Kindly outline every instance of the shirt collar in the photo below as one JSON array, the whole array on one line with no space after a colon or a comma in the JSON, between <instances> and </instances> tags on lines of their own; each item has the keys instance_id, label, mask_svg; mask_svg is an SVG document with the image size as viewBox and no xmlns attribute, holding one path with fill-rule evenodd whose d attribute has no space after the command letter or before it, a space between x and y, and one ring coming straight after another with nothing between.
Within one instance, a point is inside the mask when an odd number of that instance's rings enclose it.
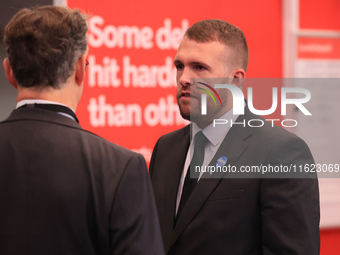
<instances>
[{"instance_id":1,"label":"shirt collar","mask_svg":"<svg viewBox=\"0 0 340 255\"><path fill-rule=\"evenodd\" d=\"M56 102L48 100L36 99L24 99L20 101L19 101L16 106L16 108L18 108L26 104L51 104L60 105L70 108L74 113L74 110L67 106L67 105L59 103L60 102Z\"/></svg>"},{"instance_id":2,"label":"shirt collar","mask_svg":"<svg viewBox=\"0 0 340 255\"><path fill-rule=\"evenodd\" d=\"M213 146L217 146L224 138L229 131L231 127L230 124L231 120L234 124L239 115L233 115L232 109L226 113L219 118L220 119L224 119L228 121L229 122L225 125L217 125L213 126L213 123L212 123L202 130L195 122L194 124L193 122L192 129L192 137L194 137L195 136L197 132L202 131L203 133L207 138Z\"/></svg>"}]
</instances>

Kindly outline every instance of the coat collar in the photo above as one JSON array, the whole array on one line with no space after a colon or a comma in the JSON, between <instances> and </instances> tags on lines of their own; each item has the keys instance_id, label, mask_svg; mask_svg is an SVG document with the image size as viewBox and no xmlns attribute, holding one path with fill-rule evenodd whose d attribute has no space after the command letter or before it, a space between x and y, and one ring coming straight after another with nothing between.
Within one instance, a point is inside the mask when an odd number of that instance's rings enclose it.
<instances>
[{"instance_id":1,"label":"coat collar","mask_svg":"<svg viewBox=\"0 0 340 255\"><path fill-rule=\"evenodd\" d=\"M20 108L13 110L11 114L8 118L3 121L3 123L8 122L26 120L30 120L48 122L65 126L67 126L75 128L82 129L80 125L74 120L68 117L62 115L56 112L55 112L48 110L36 108Z\"/></svg>"}]
</instances>

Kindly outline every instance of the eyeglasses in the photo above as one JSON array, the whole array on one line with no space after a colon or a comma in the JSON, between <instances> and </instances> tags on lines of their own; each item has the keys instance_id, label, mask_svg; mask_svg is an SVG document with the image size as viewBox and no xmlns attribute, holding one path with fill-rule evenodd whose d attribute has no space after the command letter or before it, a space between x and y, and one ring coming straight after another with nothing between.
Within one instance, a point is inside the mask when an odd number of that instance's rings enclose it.
<instances>
[{"instance_id":1,"label":"eyeglasses","mask_svg":"<svg viewBox=\"0 0 340 255\"><path fill-rule=\"evenodd\" d=\"M85 71L86 69L86 68L89 64L88 60L86 59L85 58L86 63L85 61Z\"/></svg>"}]
</instances>

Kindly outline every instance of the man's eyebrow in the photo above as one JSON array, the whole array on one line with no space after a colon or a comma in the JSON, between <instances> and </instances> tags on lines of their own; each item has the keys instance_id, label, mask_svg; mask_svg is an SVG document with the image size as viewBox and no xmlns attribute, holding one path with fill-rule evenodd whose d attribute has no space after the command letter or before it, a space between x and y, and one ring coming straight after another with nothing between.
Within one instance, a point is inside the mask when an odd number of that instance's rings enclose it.
<instances>
[{"instance_id":1,"label":"man's eyebrow","mask_svg":"<svg viewBox=\"0 0 340 255\"><path fill-rule=\"evenodd\" d=\"M174 65L181 64L182 64L181 61L180 61L176 59L174 61Z\"/></svg>"},{"instance_id":2,"label":"man's eyebrow","mask_svg":"<svg viewBox=\"0 0 340 255\"><path fill-rule=\"evenodd\" d=\"M207 67L208 67L210 66L205 63L200 61L193 61L189 63L192 65L199 65Z\"/></svg>"},{"instance_id":3,"label":"man's eyebrow","mask_svg":"<svg viewBox=\"0 0 340 255\"><path fill-rule=\"evenodd\" d=\"M203 62L199 61L193 61L188 64L193 65L199 65L203 66L207 68L211 67L210 66ZM174 61L174 65L182 64L182 62L180 60L176 59Z\"/></svg>"}]
</instances>

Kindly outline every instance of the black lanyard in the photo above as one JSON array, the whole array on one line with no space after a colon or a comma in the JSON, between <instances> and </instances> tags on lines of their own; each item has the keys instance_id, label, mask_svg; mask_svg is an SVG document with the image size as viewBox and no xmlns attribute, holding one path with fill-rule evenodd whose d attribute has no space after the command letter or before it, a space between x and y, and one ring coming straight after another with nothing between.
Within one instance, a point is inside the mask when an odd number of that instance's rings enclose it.
<instances>
[{"instance_id":1,"label":"black lanyard","mask_svg":"<svg viewBox=\"0 0 340 255\"><path fill-rule=\"evenodd\" d=\"M71 109L67 107L62 105L48 104L40 104L34 103L36 104L26 104L18 108L37 108L44 109L56 112L64 113L71 116L72 117L79 123L79 121L75 114Z\"/></svg>"}]
</instances>

